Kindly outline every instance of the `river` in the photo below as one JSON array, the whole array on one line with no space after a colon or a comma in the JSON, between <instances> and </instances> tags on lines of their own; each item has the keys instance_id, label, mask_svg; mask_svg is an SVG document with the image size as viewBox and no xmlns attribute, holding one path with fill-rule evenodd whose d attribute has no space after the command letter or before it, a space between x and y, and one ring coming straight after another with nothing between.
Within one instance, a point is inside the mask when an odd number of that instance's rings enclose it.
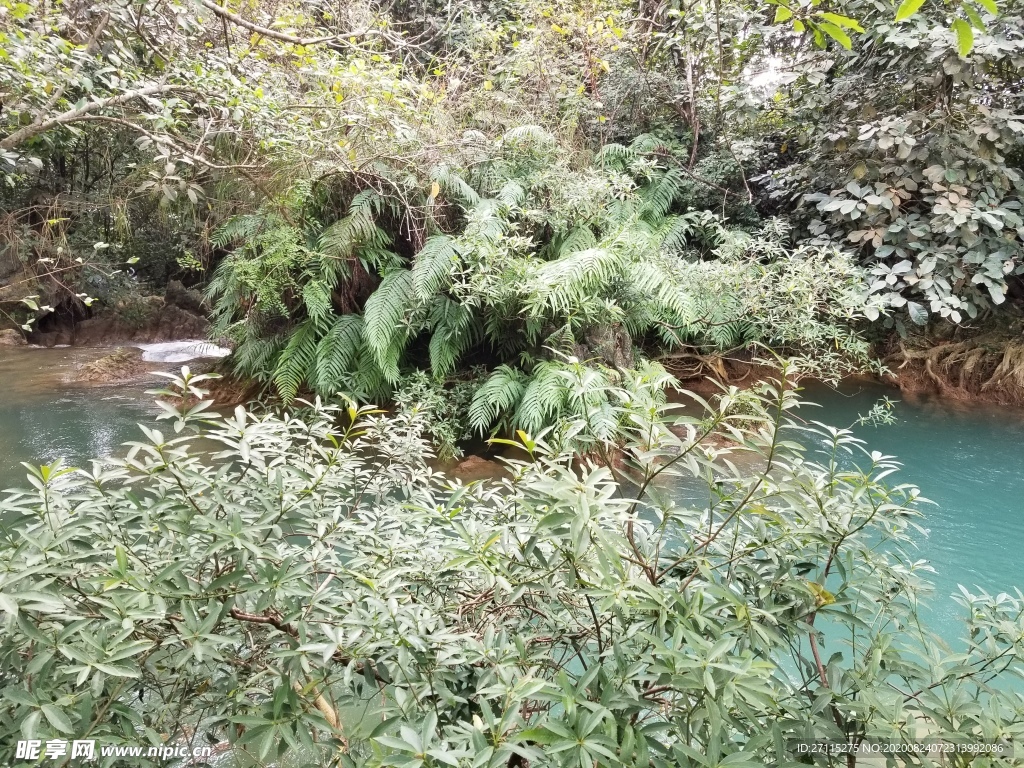
<instances>
[{"instance_id":1,"label":"river","mask_svg":"<svg viewBox=\"0 0 1024 768\"><path fill-rule=\"evenodd\" d=\"M152 423L159 412L147 390L162 385L159 377L149 376L128 384L98 385L75 382L75 372L78 367L110 353L112 349L83 347L67 348L0 347L0 489L22 484L25 471L22 462L40 464L63 458L67 464L79 466L95 457L105 457L123 453L123 443L140 438L138 423ZM196 357L218 357L225 351L200 341L141 345L144 359L154 371L169 371Z\"/></svg>"},{"instance_id":2,"label":"river","mask_svg":"<svg viewBox=\"0 0 1024 768\"><path fill-rule=\"evenodd\" d=\"M965 404L937 398L902 399L894 408L894 425L854 427L854 432L873 449L895 457L904 465L901 472L886 481L913 483L931 503L920 506L928 536L918 542L920 556L933 566L934 593L924 613L927 622L950 641L956 633L951 625L955 620L961 628L964 609L949 599L961 584L976 592L1011 592L1024 584L1024 411L986 404ZM821 386L808 387L807 398L823 406L800 414L804 417L838 426L850 426L882 396L901 400L899 391L875 383L846 384L840 392Z\"/></svg>"},{"instance_id":3,"label":"river","mask_svg":"<svg viewBox=\"0 0 1024 768\"><path fill-rule=\"evenodd\" d=\"M854 429L873 448L898 457L905 469L891 481L914 483L932 503L923 507L929 535L919 542L920 557L933 563L935 592L926 615L941 634L963 610L949 599L960 583L974 590L1009 591L1024 584L1024 490L1022 448L1024 444L1024 413L991 406L963 405L929 398L897 403L895 424ZM0 348L0 488L23 484L23 461L40 464L60 457L75 465L94 457L121 453L123 442L139 437L137 423L152 422L158 411L144 392L154 381L115 386L90 386L68 383L76 366L110 352L102 349L62 349ZM839 426L850 426L882 396L899 400L899 392L880 385L855 383L838 392L821 386L811 386L806 394L822 408L801 410L801 416ZM180 345L151 345L146 352L156 370L173 370L197 350Z\"/></svg>"}]
</instances>

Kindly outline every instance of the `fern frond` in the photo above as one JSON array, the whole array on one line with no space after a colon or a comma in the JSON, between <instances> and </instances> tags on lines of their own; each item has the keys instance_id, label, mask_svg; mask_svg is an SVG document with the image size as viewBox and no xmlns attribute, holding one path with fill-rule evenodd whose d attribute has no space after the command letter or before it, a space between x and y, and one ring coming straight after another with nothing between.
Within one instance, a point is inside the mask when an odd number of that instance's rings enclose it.
<instances>
[{"instance_id":1,"label":"fern frond","mask_svg":"<svg viewBox=\"0 0 1024 768\"><path fill-rule=\"evenodd\" d=\"M596 247L597 239L589 225L580 225L571 230L562 240L557 252L560 259L570 254Z\"/></svg>"},{"instance_id":2,"label":"fern frond","mask_svg":"<svg viewBox=\"0 0 1024 768\"><path fill-rule=\"evenodd\" d=\"M226 248L239 242L247 240L253 237L263 229L280 226L281 222L277 216L269 216L261 213L233 216L221 225L213 234L210 239L211 245L217 248Z\"/></svg>"},{"instance_id":3,"label":"fern frond","mask_svg":"<svg viewBox=\"0 0 1024 768\"><path fill-rule=\"evenodd\" d=\"M388 382L395 383L399 377L398 361L408 334L404 321L407 313L417 306L419 302L415 290L412 273L408 270L400 269L387 274L366 303L364 310L364 341Z\"/></svg>"},{"instance_id":4,"label":"fern frond","mask_svg":"<svg viewBox=\"0 0 1024 768\"><path fill-rule=\"evenodd\" d=\"M284 340L279 337L261 338L247 335L236 347L232 353L230 360L233 370L242 376L265 382L271 377L274 367L274 359L278 356L285 344Z\"/></svg>"},{"instance_id":5,"label":"fern frond","mask_svg":"<svg viewBox=\"0 0 1024 768\"><path fill-rule=\"evenodd\" d=\"M639 201L636 196L631 196L625 199L615 199L610 202L605 211L605 217L610 224L616 226L628 226L631 222L635 222L638 218Z\"/></svg>"},{"instance_id":6,"label":"fern frond","mask_svg":"<svg viewBox=\"0 0 1024 768\"><path fill-rule=\"evenodd\" d=\"M430 178L450 197L460 202L468 208L476 205L480 202L480 195L460 174L448 167L443 166L434 170Z\"/></svg>"},{"instance_id":7,"label":"fern frond","mask_svg":"<svg viewBox=\"0 0 1024 768\"><path fill-rule=\"evenodd\" d=\"M568 396L567 380L564 376L564 364L552 361L544 361L535 368L529 382L525 388L514 416L515 423L530 433L536 434L546 425L552 423L565 407Z\"/></svg>"},{"instance_id":8,"label":"fern frond","mask_svg":"<svg viewBox=\"0 0 1024 768\"><path fill-rule=\"evenodd\" d=\"M283 401L288 404L295 398L302 383L311 380L317 357L318 339L315 324L311 321L305 321L294 331L278 359L273 375L273 382Z\"/></svg>"},{"instance_id":9,"label":"fern frond","mask_svg":"<svg viewBox=\"0 0 1024 768\"><path fill-rule=\"evenodd\" d=\"M693 219L685 215L667 216L658 229L658 233L662 250L672 253L677 253L684 250L688 244L690 238L694 233Z\"/></svg>"},{"instance_id":10,"label":"fern frond","mask_svg":"<svg viewBox=\"0 0 1024 768\"><path fill-rule=\"evenodd\" d=\"M334 314L331 298L331 288L321 279L311 279L304 285L302 290L303 302L307 315L318 329L324 330L329 326Z\"/></svg>"},{"instance_id":11,"label":"fern frond","mask_svg":"<svg viewBox=\"0 0 1024 768\"><path fill-rule=\"evenodd\" d=\"M680 263L668 259L655 257L650 259L637 261L630 264L628 270L628 280L634 292L649 302L653 302L660 306L662 314L670 314L677 324L693 322L695 316L694 307L685 287L678 279L677 269L681 268Z\"/></svg>"},{"instance_id":12,"label":"fern frond","mask_svg":"<svg viewBox=\"0 0 1024 768\"><path fill-rule=\"evenodd\" d=\"M557 139L549 132L540 126L536 125L523 125L506 131L502 138L503 143L509 144L524 143L532 143L540 145L557 145Z\"/></svg>"},{"instance_id":13,"label":"fern frond","mask_svg":"<svg viewBox=\"0 0 1024 768\"><path fill-rule=\"evenodd\" d=\"M317 346L315 372L313 386L317 393L323 395L332 395L344 389L345 377L354 370L363 346L363 317L353 314L339 317L327 334L321 338Z\"/></svg>"},{"instance_id":14,"label":"fern frond","mask_svg":"<svg viewBox=\"0 0 1024 768\"><path fill-rule=\"evenodd\" d=\"M558 327L543 340L543 346L564 355L569 356L574 355L578 341L571 325L567 323Z\"/></svg>"},{"instance_id":15,"label":"fern frond","mask_svg":"<svg viewBox=\"0 0 1024 768\"><path fill-rule=\"evenodd\" d=\"M665 217L682 190L686 181L686 177L680 169L670 169L641 190L641 196L644 202L641 217L652 223L658 224Z\"/></svg>"},{"instance_id":16,"label":"fern frond","mask_svg":"<svg viewBox=\"0 0 1024 768\"><path fill-rule=\"evenodd\" d=\"M427 239L422 249L416 254L412 269L413 283L417 294L421 299L425 300L437 293L451 273L458 260L458 254L452 237L445 235L437 235Z\"/></svg>"},{"instance_id":17,"label":"fern frond","mask_svg":"<svg viewBox=\"0 0 1024 768\"><path fill-rule=\"evenodd\" d=\"M309 251L304 244L304 234L290 225L283 224L269 229L261 228L244 243L221 262L207 291L207 298L213 303L215 316L230 321L241 306L270 315L287 316L289 309L283 297L295 288L297 274L307 269L313 260Z\"/></svg>"},{"instance_id":18,"label":"fern frond","mask_svg":"<svg viewBox=\"0 0 1024 768\"><path fill-rule=\"evenodd\" d=\"M637 151L632 147L627 147L621 144L615 143L608 143L601 148L596 155L595 162L599 167L617 170L625 170L629 165L631 161L637 157Z\"/></svg>"},{"instance_id":19,"label":"fern frond","mask_svg":"<svg viewBox=\"0 0 1024 768\"><path fill-rule=\"evenodd\" d=\"M318 247L327 257L344 260L352 258L359 247L373 244L380 244L381 234L386 242L388 236L377 228L376 217L381 209L389 205L388 201L374 190L364 190L353 197L346 215L328 227L319 236Z\"/></svg>"},{"instance_id":20,"label":"fern frond","mask_svg":"<svg viewBox=\"0 0 1024 768\"><path fill-rule=\"evenodd\" d=\"M432 327L432 334L429 346L430 361L433 374L438 377L444 377L452 371L459 356L472 342L471 324L472 316L468 308L443 296L438 296L431 305L429 322Z\"/></svg>"},{"instance_id":21,"label":"fern frond","mask_svg":"<svg viewBox=\"0 0 1024 768\"><path fill-rule=\"evenodd\" d=\"M496 195L496 199L509 210L514 210L521 206L526 197L526 192L520 184L513 180L509 180L502 187Z\"/></svg>"},{"instance_id":22,"label":"fern frond","mask_svg":"<svg viewBox=\"0 0 1024 768\"><path fill-rule=\"evenodd\" d=\"M404 259L398 254L386 247L382 247L379 243L375 243L359 249L359 257L367 271L373 270L378 273L383 274L400 267L404 264Z\"/></svg>"},{"instance_id":23,"label":"fern frond","mask_svg":"<svg viewBox=\"0 0 1024 768\"><path fill-rule=\"evenodd\" d=\"M667 216L657 227L657 234L660 239L660 246L662 250L672 253L678 253L682 251L694 241L713 246L720 244L725 232L721 220L709 211L698 210L676 215Z\"/></svg>"},{"instance_id":24,"label":"fern frond","mask_svg":"<svg viewBox=\"0 0 1024 768\"><path fill-rule=\"evenodd\" d=\"M467 239L479 238L491 241L496 241L503 236L510 225L504 214L503 206L498 200L487 198L480 200L478 204L467 212L468 220L465 233Z\"/></svg>"},{"instance_id":25,"label":"fern frond","mask_svg":"<svg viewBox=\"0 0 1024 768\"><path fill-rule=\"evenodd\" d=\"M600 287L610 282L620 274L625 263L620 253L604 248L591 248L586 250L574 252L563 258L544 263L535 271L527 302L536 313L545 307L554 312L567 314L576 306L595 294Z\"/></svg>"},{"instance_id":26,"label":"fern frond","mask_svg":"<svg viewBox=\"0 0 1024 768\"><path fill-rule=\"evenodd\" d=\"M653 134L647 133L636 136L630 144L629 150L636 155L646 155L661 151L668 150L665 141Z\"/></svg>"},{"instance_id":27,"label":"fern frond","mask_svg":"<svg viewBox=\"0 0 1024 768\"><path fill-rule=\"evenodd\" d=\"M339 389L364 402L383 402L390 398L393 388L393 382L389 381L370 354L363 352L355 363L354 370L343 379L343 384Z\"/></svg>"},{"instance_id":28,"label":"fern frond","mask_svg":"<svg viewBox=\"0 0 1024 768\"><path fill-rule=\"evenodd\" d=\"M525 374L519 370L506 365L501 365L493 371L486 381L475 391L468 412L468 420L470 428L482 434L502 416L510 413L520 400L525 389Z\"/></svg>"}]
</instances>

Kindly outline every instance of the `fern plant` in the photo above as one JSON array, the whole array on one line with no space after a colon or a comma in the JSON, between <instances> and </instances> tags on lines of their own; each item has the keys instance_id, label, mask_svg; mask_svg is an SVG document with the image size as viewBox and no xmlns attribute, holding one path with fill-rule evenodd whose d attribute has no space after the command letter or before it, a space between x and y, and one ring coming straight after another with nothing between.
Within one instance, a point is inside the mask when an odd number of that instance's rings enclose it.
<instances>
[{"instance_id":1,"label":"fern plant","mask_svg":"<svg viewBox=\"0 0 1024 768\"><path fill-rule=\"evenodd\" d=\"M272 383L286 402L305 389L326 396L342 391L360 398L386 399L412 370L428 370L437 382L483 362L492 372L479 380L464 419L477 433L514 428L535 433L570 412L601 413L603 406L588 393L613 391L626 380L662 381L664 370L643 359L679 351L723 352L756 342L794 350L837 349L848 358L863 358L866 351L851 328L865 302L863 276L843 254L792 248L786 227L771 221L755 232L730 231L713 212L686 209L687 178L674 147L652 136L640 136L628 146L607 145L590 166L572 166L554 138L535 126L521 126L486 146L474 135L474 161L461 167L452 160L413 171L379 163L351 178L337 176L333 192L302 184L275 207L229 221L217 236L223 247L236 246L217 271L208 291L215 300L218 331L236 339L235 364L246 373ZM589 430L600 435L615 425L597 423Z\"/></svg>"}]
</instances>

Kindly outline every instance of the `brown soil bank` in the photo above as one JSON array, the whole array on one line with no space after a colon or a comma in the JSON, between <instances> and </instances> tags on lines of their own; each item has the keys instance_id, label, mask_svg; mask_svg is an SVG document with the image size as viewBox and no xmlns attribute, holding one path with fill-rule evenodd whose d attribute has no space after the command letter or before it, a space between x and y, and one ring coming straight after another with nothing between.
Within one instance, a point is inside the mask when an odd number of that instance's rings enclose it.
<instances>
[{"instance_id":1,"label":"brown soil bank","mask_svg":"<svg viewBox=\"0 0 1024 768\"><path fill-rule=\"evenodd\" d=\"M977 330L962 327L941 329L938 333L905 340L894 340L889 343L882 360L892 374L886 380L897 384L902 391L910 393L932 393L955 399L1024 407L1024 317L1018 316L993 328Z\"/></svg>"},{"instance_id":2,"label":"brown soil bank","mask_svg":"<svg viewBox=\"0 0 1024 768\"><path fill-rule=\"evenodd\" d=\"M1016 315L1011 319L983 328L936 326L906 340L895 336L876 346L876 357L887 367L888 373L879 377L869 374L863 375L897 387L906 394L930 394L960 401L983 402L1024 408L1024 315ZM685 389L707 398L720 394L722 385L733 385L744 388L764 380L778 377L779 371L775 368L756 364L750 351L741 351L726 358L709 355L668 356L661 359L667 370L677 376Z\"/></svg>"}]
</instances>

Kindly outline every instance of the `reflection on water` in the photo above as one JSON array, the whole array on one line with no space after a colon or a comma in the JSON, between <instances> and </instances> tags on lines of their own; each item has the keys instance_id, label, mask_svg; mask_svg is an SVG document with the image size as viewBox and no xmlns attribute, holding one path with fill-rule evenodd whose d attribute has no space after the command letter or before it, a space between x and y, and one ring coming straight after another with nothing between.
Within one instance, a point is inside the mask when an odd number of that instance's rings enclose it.
<instances>
[{"instance_id":1,"label":"reflection on water","mask_svg":"<svg viewBox=\"0 0 1024 768\"><path fill-rule=\"evenodd\" d=\"M61 458L71 465L81 465L94 457L104 457L123 453L122 443L139 438L139 422L151 422L159 411L144 390L153 386L152 380L113 387L73 383L75 368L110 353L110 348L60 348L46 349L21 347L0 349L0 488L24 485L25 470L21 463L42 464ZM154 371L171 367L155 364Z\"/></svg>"}]
</instances>

